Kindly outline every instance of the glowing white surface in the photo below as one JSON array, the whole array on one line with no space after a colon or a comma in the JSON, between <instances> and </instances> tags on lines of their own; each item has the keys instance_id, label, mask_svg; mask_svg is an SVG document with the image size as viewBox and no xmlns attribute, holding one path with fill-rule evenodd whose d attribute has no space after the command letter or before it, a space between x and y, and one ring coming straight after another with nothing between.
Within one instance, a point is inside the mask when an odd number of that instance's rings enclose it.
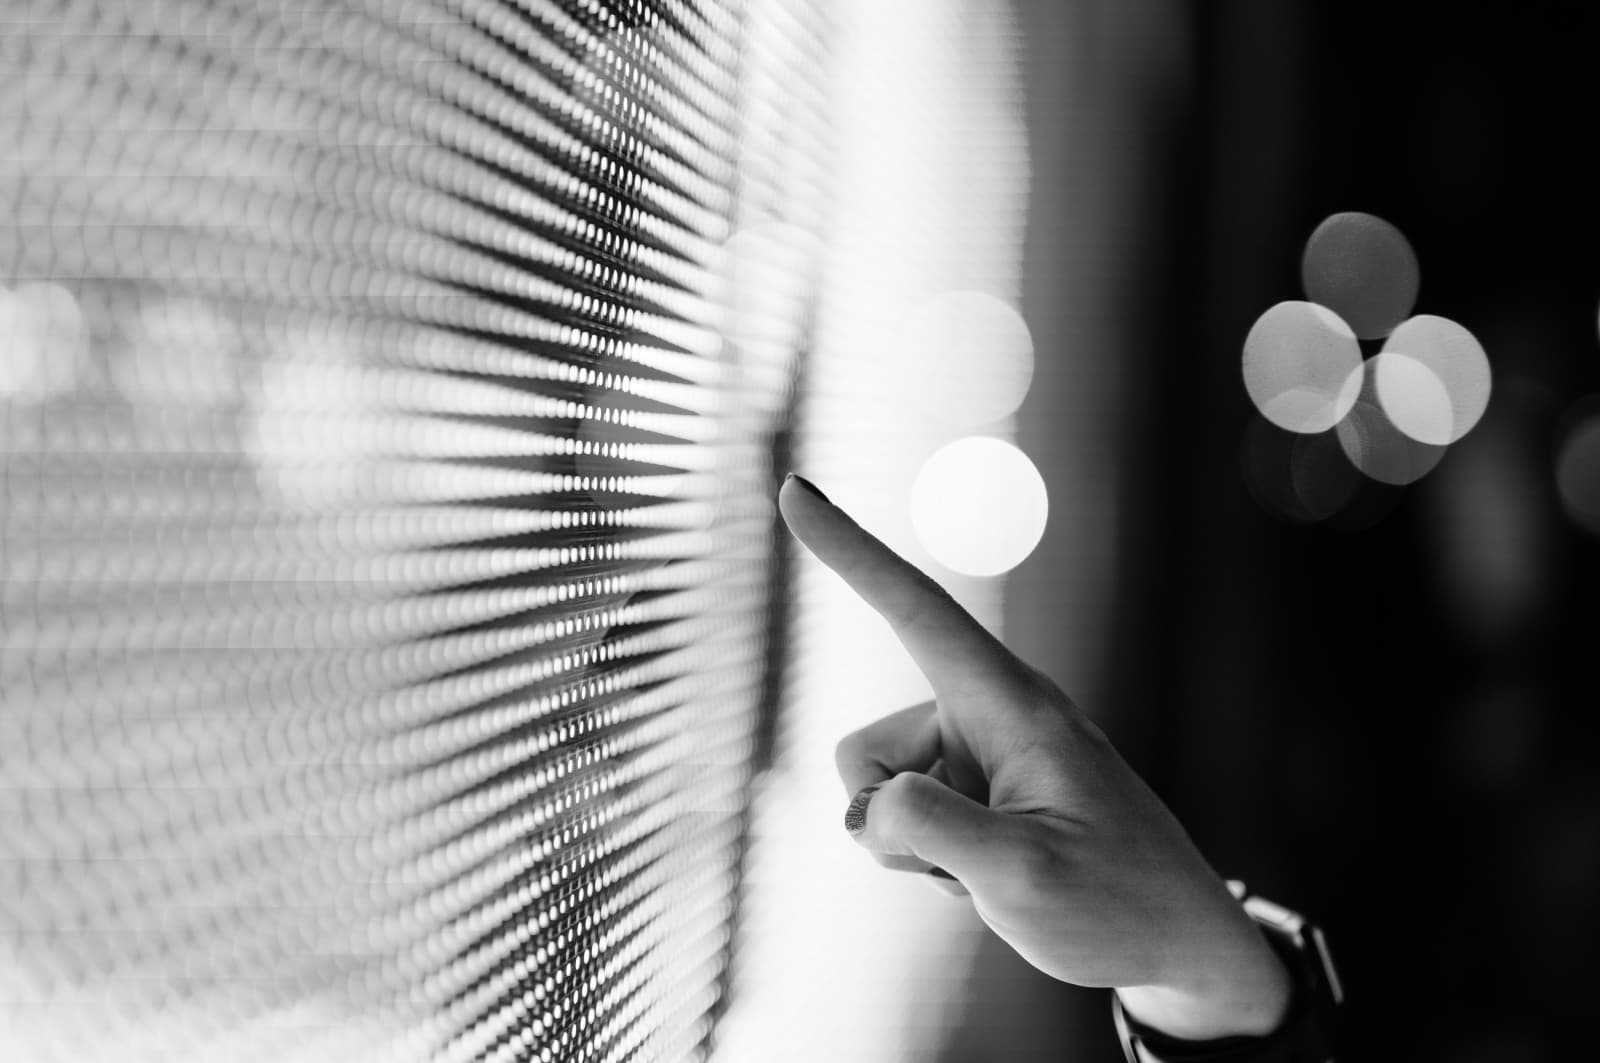
<instances>
[{"instance_id":1,"label":"glowing white surface","mask_svg":"<svg viewBox=\"0 0 1600 1063\"><path fill-rule=\"evenodd\" d=\"M992 363L960 362L972 343L955 345L950 368L961 381L988 374L998 396L983 410L939 407L951 386L910 357L904 334L951 293L1015 342L1020 333L1003 310L1018 290L1028 177L1026 149L1016 104L1013 29L1006 8L967 0L867 0L835 7L834 168L821 306L812 335L795 467L909 561L928 568L934 563L911 528L910 486L928 455L968 430L971 416L1004 416L1027 385L997 385ZM717 1027L714 1063L912 1062L932 1058L968 993L969 960L984 929L967 901L955 901L913 876L884 871L841 829L846 796L833 763L833 748L845 734L897 709L927 698L928 687L886 625L835 576L799 550L791 668L773 766L758 782L732 1002ZM992 627L999 613L1001 583L943 574L953 594ZM1011 429L1003 419L984 428L999 437Z\"/></svg>"},{"instance_id":2,"label":"glowing white surface","mask_svg":"<svg viewBox=\"0 0 1600 1063\"><path fill-rule=\"evenodd\" d=\"M911 492L911 518L921 544L941 565L967 576L990 577L1009 571L1024 560L1042 539L1048 519L1048 497L1042 477L1027 456L1010 443L989 437L969 437L940 448L921 469Z\"/></svg>"},{"instance_id":3,"label":"glowing white surface","mask_svg":"<svg viewBox=\"0 0 1600 1063\"><path fill-rule=\"evenodd\" d=\"M241 340L237 330L217 310L199 299L161 298L144 302L128 330L124 342L109 361L108 367L115 387L132 404L157 401L190 406L217 406L237 398Z\"/></svg>"},{"instance_id":4,"label":"glowing white surface","mask_svg":"<svg viewBox=\"0 0 1600 1063\"><path fill-rule=\"evenodd\" d=\"M983 291L951 291L937 294L913 305L894 332L884 360L885 367L901 380L908 400L936 422L967 429L992 423L1015 412L1029 389L1035 364L1032 336L1020 314L1006 302Z\"/></svg>"},{"instance_id":5,"label":"glowing white surface","mask_svg":"<svg viewBox=\"0 0 1600 1063\"><path fill-rule=\"evenodd\" d=\"M38 402L73 389L85 366L88 352L88 329L75 296L60 284L33 282L19 284L14 290L0 284L0 400Z\"/></svg>"}]
</instances>

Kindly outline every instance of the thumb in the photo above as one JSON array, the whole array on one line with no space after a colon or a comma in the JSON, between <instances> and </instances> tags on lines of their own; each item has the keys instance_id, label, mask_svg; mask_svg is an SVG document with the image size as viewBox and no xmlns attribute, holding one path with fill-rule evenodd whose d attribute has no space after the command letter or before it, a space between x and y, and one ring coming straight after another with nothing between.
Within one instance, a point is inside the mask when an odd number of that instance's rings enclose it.
<instances>
[{"instance_id":1,"label":"thumb","mask_svg":"<svg viewBox=\"0 0 1600 1063\"><path fill-rule=\"evenodd\" d=\"M845 827L858 843L882 856L912 857L944 869L964 882L999 864L996 850L1006 839L1003 817L924 773L907 771L857 793L846 810Z\"/></svg>"}]
</instances>

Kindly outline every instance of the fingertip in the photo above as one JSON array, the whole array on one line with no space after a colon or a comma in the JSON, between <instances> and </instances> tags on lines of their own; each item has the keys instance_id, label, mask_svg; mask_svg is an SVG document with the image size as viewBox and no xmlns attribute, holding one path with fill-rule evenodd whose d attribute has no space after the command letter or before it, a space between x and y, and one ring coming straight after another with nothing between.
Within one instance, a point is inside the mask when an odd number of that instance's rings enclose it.
<instances>
[{"instance_id":1,"label":"fingertip","mask_svg":"<svg viewBox=\"0 0 1600 1063\"><path fill-rule=\"evenodd\" d=\"M831 522L837 522L841 511L817 489L802 477L790 472L780 488L778 496L779 511L791 533L809 548L813 548L819 537L826 536Z\"/></svg>"},{"instance_id":2,"label":"fingertip","mask_svg":"<svg viewBox=\"0 0 1600 1063\"><path fill-rule=\"evenodd\" d=\"M833 507L831 500L814 483L791 471L785 478L779 490L778 497L781 508L798 504L805 505L819 502L828 507Z\"/></svg>"},{"instance_id":3,"label":"fingertip","mask_svg":"<svg viewBox=\"0 0 1600 1063\"><path fill-rule=\"evenodd\" d=\"M847 807L844 817L844 827L851 836L860 836L866 830L868 809L873 796L882 786L872 785L864 788L855 794Z\"/></svg>"},{"instance_id":4,"label":"fingertip","mask_svg":"<svg viewBox=\"0 0 1600 1063\"><path fill-rule=\"evenodd\" d=\"M788 474L787 481L793 484L811 496L825 503L832 505L831 501L826 494L811 481L798 474L792 472Z\"/></svg>"},{"instance_id":5,"label":"fingertip","mask_svg":"<svg viewBox=\"0 0 1600 1063\"><path fill-rule=\"evenodd\" d=\"M777 498L779 510L786 522L792 526L792 516L797 500L803 497L805 493L796 483L794 474L790 473L785 478L779 488Z\"/></svg>"}]
</instances>

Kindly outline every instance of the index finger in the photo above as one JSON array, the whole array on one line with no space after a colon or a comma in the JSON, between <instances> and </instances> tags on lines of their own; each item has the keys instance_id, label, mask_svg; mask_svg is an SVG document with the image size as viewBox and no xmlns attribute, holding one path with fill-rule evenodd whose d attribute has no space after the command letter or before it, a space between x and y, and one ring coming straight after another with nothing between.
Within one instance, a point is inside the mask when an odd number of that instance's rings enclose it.
<instances>
[{"instance_id":1,"label":"index finger","mask_svg":"<svg viewBox=\"0 0 1600 1063\"><path fill-rule=\"evenodd\" d=\"M974 679L1012 673L1016 662L1008 650L936 582L862 528L809 483L791 473L779 493L779 507L790 530L821 561L840 576L886 620L938 693L971 684Z\"/></svg>"}]
</instances>

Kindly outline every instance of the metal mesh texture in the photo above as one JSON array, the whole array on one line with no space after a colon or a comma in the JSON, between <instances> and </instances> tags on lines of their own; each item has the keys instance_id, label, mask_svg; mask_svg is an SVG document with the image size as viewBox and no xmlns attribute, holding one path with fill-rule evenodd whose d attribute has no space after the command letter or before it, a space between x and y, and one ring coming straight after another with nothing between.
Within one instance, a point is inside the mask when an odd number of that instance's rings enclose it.
<instances>
[{"instance_id":1,"label":"metal mesh texture","mask_svg":"<svg viewBox=\"0 0 1600 1063\"><path fill-rule=\"evenodd\" d=\"M749 784L764 723L774 600L773 465L790 411L814 264L825 25L807 3L694 2L58 0L0 11L0 686L0 1058L23 1060L698 1060L723 993Z\"/></svg>"}]
</instances>

